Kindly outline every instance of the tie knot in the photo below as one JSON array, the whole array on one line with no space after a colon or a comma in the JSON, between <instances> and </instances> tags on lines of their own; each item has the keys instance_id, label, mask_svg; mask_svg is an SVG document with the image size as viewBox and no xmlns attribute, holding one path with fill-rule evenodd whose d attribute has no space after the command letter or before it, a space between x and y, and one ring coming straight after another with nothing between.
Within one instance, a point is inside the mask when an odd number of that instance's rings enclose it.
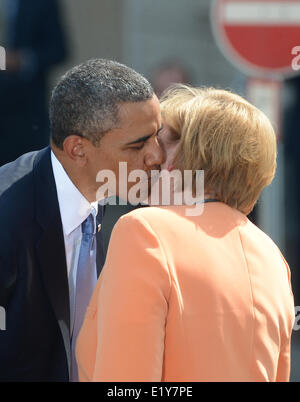
<instances>
[{"instance_id":1,"label":"tie knot","mask_svg":"<svg viewBox=\"0 0 300 402\"><path fill-rule=\"evenodd\" d=\"M88 234L92 235L96 233L96 216L91 213L82 224L82 233L84 234Z\"/></svg>"}]
</instances>

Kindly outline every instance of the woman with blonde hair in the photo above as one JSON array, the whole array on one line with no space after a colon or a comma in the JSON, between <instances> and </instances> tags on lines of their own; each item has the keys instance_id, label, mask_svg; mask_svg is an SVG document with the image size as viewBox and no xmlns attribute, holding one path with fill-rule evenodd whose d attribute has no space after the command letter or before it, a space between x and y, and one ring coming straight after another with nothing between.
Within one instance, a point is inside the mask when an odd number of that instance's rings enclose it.
<instances>
[{"instance_id":1,"label":"woman with blonde hair","mask_svg":"<svg viewBox=\"0 0 300 402\"><path fill-rule=\"evenodd\" d=\"M271 183L276 169L276 138L271 124L264 114L239 96L227 91L210 88L206 89L178 85L170 88L164 95L161 102L162 114L165 126L159 137L166 151L166 160L164 166L167 170L192 171L192 191L196 191L196 171L204 170L204 198L202 215L186 216L186 205L177 205L141 208L121 217L114 228L111 238L106 262L89 306L77 345L80 381L288 381L290 370L290 341L294 317L294 310L289 268L278 248L269 237L247 219L263 188Z\"/></svg>"}]
</instances>

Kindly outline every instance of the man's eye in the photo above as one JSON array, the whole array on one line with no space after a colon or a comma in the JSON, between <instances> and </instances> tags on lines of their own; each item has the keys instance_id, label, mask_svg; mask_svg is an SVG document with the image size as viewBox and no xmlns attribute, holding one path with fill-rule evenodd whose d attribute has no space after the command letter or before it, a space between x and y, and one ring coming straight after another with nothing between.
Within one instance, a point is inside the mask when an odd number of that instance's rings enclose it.
<instances>
[{"instance_id":1,"label":"man's eye","mask_svg":"<svg viewBox=\"0 0 300 402\"><path fill-rule=\"evenodd\" d=\"M143 143L138 147L134 147L130 149L137 150L141 150L144 146L145 143Z\"/></svg>"}]
</instances>

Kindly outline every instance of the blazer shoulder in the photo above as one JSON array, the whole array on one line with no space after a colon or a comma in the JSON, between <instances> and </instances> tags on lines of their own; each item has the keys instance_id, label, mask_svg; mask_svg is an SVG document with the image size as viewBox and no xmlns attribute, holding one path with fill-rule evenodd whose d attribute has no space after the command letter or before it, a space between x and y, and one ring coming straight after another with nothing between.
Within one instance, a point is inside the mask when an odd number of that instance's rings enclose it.
<instances>
[{"instance_id":1,"label":"blazer shoulder","mask_svg":"<svg viewBox=\"0 0 300 402\"><path fill-rule=\"evenodd\" d=\"M164 236L168 238L170 234L174 232L178 226L185 228L186 221L187 220L183 219L184 213L184 207L172 206L150 206L136 209L124 215L119 219L120 223L122 222L127 226L129 230L133 230L137 227L143 227L146 232L150 232L154 235L159 237Z\"/></svg>"},{"instance_id":2,"label":"blazer shoulder","mask_svg":"<svg viewBox=\"0 0 300 402\"><path fill-rule=\"evenodd\" d=\"M39 174L41 167L39 160L47 158L47 148L43 150L31 152L21 156L16 160L5 165L0 168L0 224L9 227L15 223L24 222L30 220L34 206L34 193L35 183L34 174L35 170Z\"/></svg>"},{"instance_id":3,"label":"blazer shoulder","mask_svg":"<svg viewBox=\"0 0 300 402\"><path fill-rule=\"evenodd\" d=\"M18 185L18 183L32 173L34 165L34 161L35 161L39 151L35 151L23 155L14 161L0 167L0 197L7 191L12 187Z\"/></svg>"},{"instance_id":4,"label":"blazer shoulder","mask_svg":"<svg viewBox=\"0 0 300 402\"><path fill-rule=\"evenodd\" d=\"M156 226L156 223L163 224L171 221L174 216L174 213L171 208L146 206L146 207L137 208L122 216L121 216L120 220L127 221L138 221L143 224L146 223L152 227L152 225Z\"/></svg>"},{"instance_id":5,"label":"blazer shoulder","mask_svg":"<svg viewBox=\"0 0 300 402\"><path fill-rule=\"evenodd\" d=\"M126 214L125 216L131 217L142 220L144 219L147 220L154 220L158 219L158 220L164 217L169 218L177 212L178 206L166 206L168 207L162 206L144 206L146 207L141 207L133 210Z\"/></svg>"}]
</instances>

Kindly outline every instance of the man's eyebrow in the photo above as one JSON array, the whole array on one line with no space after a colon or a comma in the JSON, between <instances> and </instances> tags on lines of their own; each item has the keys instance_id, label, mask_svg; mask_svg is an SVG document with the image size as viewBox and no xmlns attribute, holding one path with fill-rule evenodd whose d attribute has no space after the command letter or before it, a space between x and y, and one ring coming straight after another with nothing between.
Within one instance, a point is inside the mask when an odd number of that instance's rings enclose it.
<instances>
[{"instance_id":1,"label":"man's eyebrow","mask_svg":"<svg viewBox=\"0 0 300 402\"><path fill-rule=\"evenodd\" d=\"M127 145L131 145L136 144L147 141L153 134L149 134L149 135L144 136L137 139L133 141L126 144ZM157 130L156 134L157 134L163 129L163 125Z\"/></svg>"}]
</instances>

